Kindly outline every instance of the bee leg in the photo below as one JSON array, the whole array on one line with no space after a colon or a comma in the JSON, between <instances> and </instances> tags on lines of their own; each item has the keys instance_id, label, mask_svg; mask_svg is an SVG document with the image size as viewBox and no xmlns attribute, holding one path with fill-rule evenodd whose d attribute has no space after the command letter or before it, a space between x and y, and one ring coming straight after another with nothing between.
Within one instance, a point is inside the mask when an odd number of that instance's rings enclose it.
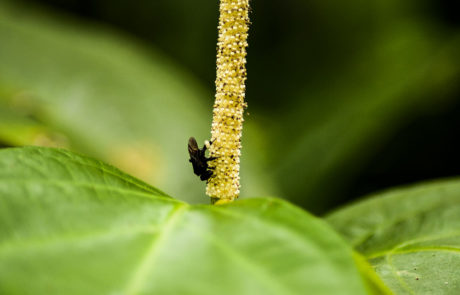
<instances>
[{"instance_id":1,"label":"bee leg","mask_svg":"<svg viewBox=\"0 0 460 295\"><path fill-rule=\"evenodd\" d=\"M215 140L215 139L210 141L206 140L202 149L203 153L204 156L205 151L212 145Z\"/></svg>"},{"instance_id":2,"label":"bee leg","mask_svg":"<svg viewBox=\"0 0 460 295\"><path fill-rule=\"evenodd\" d=\"M200 180L205 181L205 179L208 184L209 177L210 179L213 175L213 171L207 170L205 172L201 174L200 179Z\"/></svg>"},{"instance_id":3,"label":"bee leg","mask_svg":"<svg viewBox=\"0 0 460 295\"><path fill-rule=\"evenodd\" d=\"M209 183L209 180L215 177L215 174L213 173L206 179L206 183Z\"/></svg>"},{"instance_id":4,"label":"bee leg","mask_svg":"<svg viewBox=\"0 0 460 295\"><path fill-rule=\"evenodd\" d=\"M205 143L205 147L208 148L212 145L215 140L211 140L211 141L206 140Z\"/></svg>"}]
</instances>

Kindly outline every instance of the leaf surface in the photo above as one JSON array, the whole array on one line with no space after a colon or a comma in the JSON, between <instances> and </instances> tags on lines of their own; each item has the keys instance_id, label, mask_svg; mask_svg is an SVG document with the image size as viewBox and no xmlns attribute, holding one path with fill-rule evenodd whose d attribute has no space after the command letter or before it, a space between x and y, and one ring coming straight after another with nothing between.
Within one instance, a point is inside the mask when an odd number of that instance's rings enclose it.
<instances>
[{"instance_id":1,"label":"leaf surface","mask_svg":"<svg viewBox=\"0 0 460 295\"><path fill-rule=\"evenodd\" d=\"M386 192L340 210L330 215L327 220L353 244L355 248L366 257L383 280L397 294L460 294L460 180L449 180L435 182Z\"/></svg>"},{"instance_id":2,"label":"leaf surface","mask_svg":"<svg viewBox=\"0 0 460 295\"><path fill-rule=\"evenodd\" d=\"M366 294L364 284L354 263L351 249L327 224L286 202L275 199L250 199L223 206L191 205L172 199L160 191L106 164L62 150L46 148L27 147L0 150L0 294L9 294L305 294Z\"/></svg>"}]
</instances>

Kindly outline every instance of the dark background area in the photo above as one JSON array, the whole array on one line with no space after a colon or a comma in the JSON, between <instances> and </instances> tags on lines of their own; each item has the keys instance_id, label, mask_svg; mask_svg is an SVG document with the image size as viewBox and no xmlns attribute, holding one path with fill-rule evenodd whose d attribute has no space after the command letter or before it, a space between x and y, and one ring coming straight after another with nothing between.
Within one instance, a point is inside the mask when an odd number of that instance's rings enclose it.
<instances>
[{"instance_id":1,"label":"dark background area","mask_svg":"<svg viewBox=\"0 0 460 295\"><path fill-rule=\"evenodd\" d=\"M269 139L270 155L267 167L283 166L285 155L290 153L291 139L295 137L295 122L285 118L299 105L315 105L324 103L322 94L349 77L364 55L373 48L392 26L399 30L399 21L406 19L423 25L440 34L447 34L460 31L459 2L454 0L396 1L283 1L269 1L253 0L248 55L248 68L247 95L250 115L248 120L279 121L267 125L265 132L275 134ZM341 175L350 173L349 177L330 192L326 191L321 197L328 200L318 204L303 202L294 195L304 191L302 185L290 190L291 182L282 180L282 192L299 204L317 213L322 213L363 195L391 187L431 179L460 175L460 83L458 77L449 84L449 90L439 86L425 94L430 97L428 106L420 109L408 107L396 126L372 146L372 151L361 156L359 152L348 160L340 163L328 179L332 181ZM146 45L155 47L184 67L201 81L212 92L215 74L215 47L217 37L218 1L200 0L113 1L105 0L82 1L72 0L21 0L25 3L37 3L82 19L106 24L133 36ZM301 174L303 170L313 170L317 167L306 167L300 159L298 167L288 164L272 177ZM380 72L381 68L373 68L370 61L368 71L358 72L365 76ZM414 86L420 91L416 95L425 95L424 84ZM367 81L356 76L356 89ZM203 97L207 104L212 105L213 97ZM311 194L319 194L317 187L306 191ZM329 99L330 110L336 106L334 99ZM455 67L460 57L459 51L453 62ZM404 69L401 69L401 79L405 78ZM343 99L337 95L336 100Z\"/></svg>"}]
</instances>

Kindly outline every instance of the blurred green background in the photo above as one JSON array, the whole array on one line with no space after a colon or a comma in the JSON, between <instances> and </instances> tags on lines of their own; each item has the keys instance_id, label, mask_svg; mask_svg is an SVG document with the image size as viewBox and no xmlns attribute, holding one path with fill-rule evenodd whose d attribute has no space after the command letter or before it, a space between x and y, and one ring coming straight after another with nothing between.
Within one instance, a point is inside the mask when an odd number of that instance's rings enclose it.
<instances>
[{"instance_id":1,"label":"blurred green background","mask_svg":"<svg viewBox=\"0 0 460 295\"><path fill-rule=\"evenodd\" d=\"M285 198L319 215L367 193L402 184L460 174L460 21L458 0L351 0L267 1L251 0L252 11L248 55L247 99L249 107L245 115L242 158L242 198L268 196ZM2 147L28 145L60 146L104 160L150 183L176 198L195 203L209 203L204 194L205 186L193 173L187 154L187 138L194 135L200 143L209 138L214 88L218 11L218 1L200 0L113 1L105 0L0 0L0 142Z\"/></svg>"}]
</instances>

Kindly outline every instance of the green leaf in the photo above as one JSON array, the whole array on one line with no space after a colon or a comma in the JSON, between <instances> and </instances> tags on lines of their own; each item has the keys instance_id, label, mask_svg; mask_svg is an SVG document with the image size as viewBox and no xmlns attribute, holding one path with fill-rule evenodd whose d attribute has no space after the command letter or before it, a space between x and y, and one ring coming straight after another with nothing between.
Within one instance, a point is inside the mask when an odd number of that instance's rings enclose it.
<instances>
[{"instance_id":1,"label":"green leaf","mask_svg":"<svg viewBox=\"0 0 460 295\"><path fill-rule=\"evenodd\" d=\"M361 274L363 280L368 291L368 294L383 295L390 295L394 293L384 284L380 278L375 272L373 268L367 261L363 256L358 253L354 252L355 262Z\"/></svg>"},{"instance_id":2,"label":"green leaf","mask_svg":"<svg viewBox=\"0 0 460 295\"><path fill-rule=\"evenodd\" d=\"M106 164L63 150L29 147L0 150L0 294L11 294L270 294L366 294L364 285L354 264L352 250L326 223L283 201L275 199L249 199L222 206L198 205L192 206L166 196L160 191Z\"/></svg>"},{"instance_id":3,"label":"green leaf","mask_svg":"<svg viewBox=\"0 0 460 295\"><path fill-rule=\"evenodd\" d=\"M460 294L460 180L441 181L389 191L340 210L330 215L327 219L355 248L367 258L384 281L396 294Z\"/></svg>"}]
</instances>

